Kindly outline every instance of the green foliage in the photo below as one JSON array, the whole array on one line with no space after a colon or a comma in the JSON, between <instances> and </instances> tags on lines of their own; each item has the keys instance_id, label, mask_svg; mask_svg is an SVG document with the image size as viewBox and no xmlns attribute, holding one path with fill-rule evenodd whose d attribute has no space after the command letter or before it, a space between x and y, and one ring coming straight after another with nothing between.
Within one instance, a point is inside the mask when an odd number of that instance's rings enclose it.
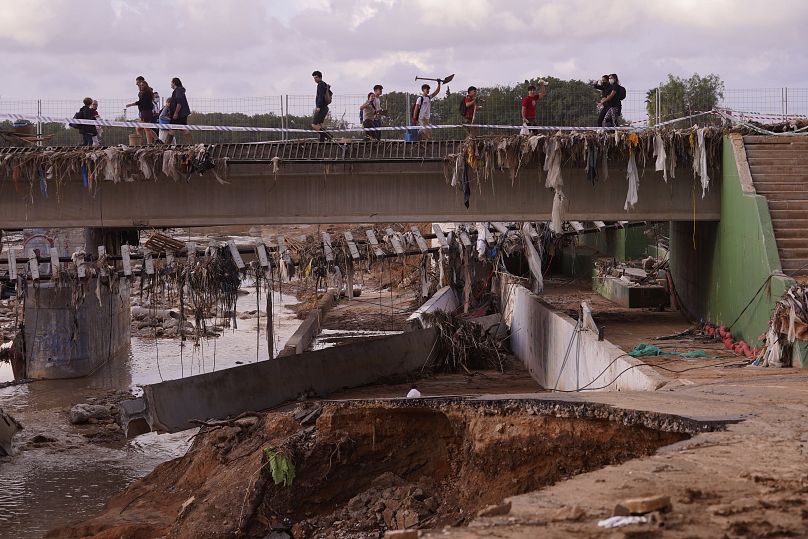
<instances>
[{"instance_id":1,"label":"green foliage","mask_svg":"<svg viewBox=\"0 0 808 539\"><path fill-rule=\"evenodd\" d=\"M723 99L724 83L720 76L714 74L710 74L703 77L696 73L686 79L669 74L667 82L660 84L658 88L653 88L646 93L646 106L650 125L656 124L657 112L657 93L659 91L661 120L665 121L675 118L683 117L698 112L711 110Z\"/></svg>"},{"instance_id":2,"label":"green foliage","mask_svg":"<svg viewBox=\"0 0 808 539\"><path fill-rule=\"evenodd\" d=\"M269 468L273 481L277 485L286 487L291 486L295 477L295 467L289 456L270 446L263 448L264 455L266 462L263 469Z\"/></svg>"}]
</instances>

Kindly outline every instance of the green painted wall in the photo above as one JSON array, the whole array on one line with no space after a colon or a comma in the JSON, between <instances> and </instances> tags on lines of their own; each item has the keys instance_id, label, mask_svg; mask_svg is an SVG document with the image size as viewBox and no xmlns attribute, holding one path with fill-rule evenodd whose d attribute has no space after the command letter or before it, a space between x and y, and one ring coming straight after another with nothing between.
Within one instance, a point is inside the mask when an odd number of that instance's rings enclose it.
<instances>
[{"instance_id":1,"label":"green painted wall","mask_svg":"<svg viewBox=\"0 0 808 539\"><path fill-rule=\"evenodd\" d=\"M648 256L647 247L651 243L649 239L644 233L646 227L637 226L623 229L609 229L599 232L583 235L580 240L581 244L593 248L602 254L612 256L622 261L641 258Z\"/></svg>"},{"instance_id":2,"label":"green painted wall","mask_svg":"<svg viewBox=\"0 0 808 539\"><path fill-rule=\"evenodd\" d=\"M676 288L690 317L732 326L733 336L758 344L758 337L765 332L773 306L793 281L785 276L769 276L781 269L766 199L762 196L744 193L731 141L725 136L722 154L722 176L720 186L712 186L721 189L721 221L717 223L703 223L671 222L671 262ZM756 292L762 285L764 289L755 297ZM689 181L678 177L674 181ZM750 301L749 307L741 314Z\"/></svg>"}]
</instances>

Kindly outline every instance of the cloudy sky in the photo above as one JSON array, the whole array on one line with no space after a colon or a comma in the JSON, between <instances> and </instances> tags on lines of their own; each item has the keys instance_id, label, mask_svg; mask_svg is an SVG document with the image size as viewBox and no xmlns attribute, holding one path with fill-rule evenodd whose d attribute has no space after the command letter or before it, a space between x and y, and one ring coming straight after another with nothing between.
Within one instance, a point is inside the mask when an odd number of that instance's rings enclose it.
<instances>
[{"instance_id":1,"label":"cloudy sky","mask_svg":"<svg viewBox=\"0 0 808 539\"><path fill-rule=\"evenodd\" d=\"M134 93L133 78L141 73L159 90L167 94L170 77L181 76L190 96L255 96L311 93L310 71L319 68L338 93L362 93L379 81L388 89L414 89L414 75L442 76L455 72L457 88L518 82L537 75L589 79L614 70L628 88L645 90L672 73L679 75L718 73L729 88L808 87L808 59L803 43L808 14L808 0L195 0L1 0L0 5L0 68L4 75L0 99L27 98L125 97Z\"/></svg>"}]
</instances>

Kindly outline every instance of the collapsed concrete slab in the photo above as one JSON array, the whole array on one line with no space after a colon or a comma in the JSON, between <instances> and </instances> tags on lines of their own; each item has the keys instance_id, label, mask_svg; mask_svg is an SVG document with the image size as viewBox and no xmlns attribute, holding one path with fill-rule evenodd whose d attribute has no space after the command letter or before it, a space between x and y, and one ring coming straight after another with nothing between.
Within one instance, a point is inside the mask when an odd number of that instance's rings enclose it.
<instances>
[{"instance_id":1,"label":"collapsed concrete slab","mask_svg":"<svg viewBox=\"0 0 808 539\"><path fill-rule=\"evenodd\" d=\"M4 412L0 408L0 457L12 454L12 441L15 434L22 429L22 425L10 415Z\"/></svg>"},{"instance_id":2,"label":"collapsed concrete slab","mask_svg":"<svg viewBox=\"0 0 808 539\"><path fill-rule=\"evenodd\" d=\"M232 417L244 412L264 410L301 397L324 395L340 390L379 382L391 377L405 375L421 368L434 352L437 333L435 329L424 329L391 336L369 339L361 342L288 356L210 373L145 386L143 398L126 402L122 407L124 429L131 423L138 425L135 432L141 432L144 420L153 431L174 432L194 427L192 420Z\"/></svg>"}]
</instances>

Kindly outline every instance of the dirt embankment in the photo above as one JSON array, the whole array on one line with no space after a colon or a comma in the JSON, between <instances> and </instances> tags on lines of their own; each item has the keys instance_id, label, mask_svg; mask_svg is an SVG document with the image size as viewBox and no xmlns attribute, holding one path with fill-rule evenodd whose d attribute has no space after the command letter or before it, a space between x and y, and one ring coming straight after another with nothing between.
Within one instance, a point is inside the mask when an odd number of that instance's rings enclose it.
<instances>
[{"instance_id":1,"label":"dirt embankment","mask_svg":"<svg viewBox=\"0 0 808 539\"><path fill-rule=\"evenodd\" d=\"M365 538L381 537L387 529L426 528L465 524L484 506L501 501L504 497L529 491L593 469L653 453L657 448L689 437L683 431L699 427L679 424L665 417L613 416L607 407L564 409L557 404L527 400L475 401L424 400L414 401L331 403L297 408L293 411L247 417L202 431L186 456L164 464L110 500L105 512L89 521L52 531L47 537L141 538L172 537L265 537L271 524L288 517L294 525L295 537ZM276 485L271 477L268 454L286 454L294 462L296 475L291 486Z\"/></svg>"}]
</instances>

